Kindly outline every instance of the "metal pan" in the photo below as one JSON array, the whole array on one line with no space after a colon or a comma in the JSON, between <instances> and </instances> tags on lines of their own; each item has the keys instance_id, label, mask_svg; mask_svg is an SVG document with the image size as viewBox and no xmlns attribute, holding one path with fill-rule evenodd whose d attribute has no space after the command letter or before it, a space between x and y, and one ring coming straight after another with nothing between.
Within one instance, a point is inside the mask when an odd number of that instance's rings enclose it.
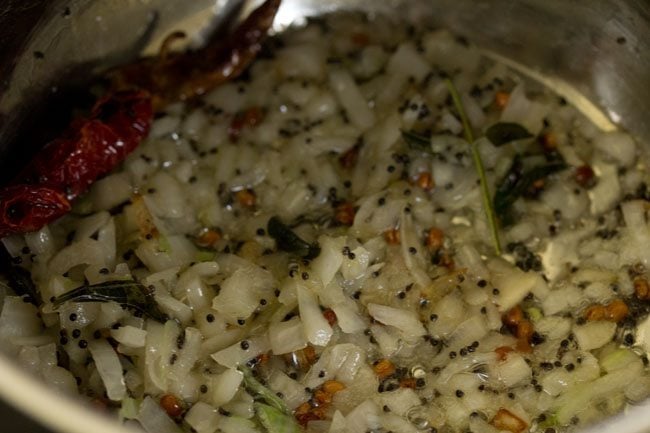
<instances>
[{"instance_id":1,"label":"metal pan","mask_svg":"<svg viewBox=\"0 0 650 433\"><path fill-rule=\"evenodd\" d=\"M494 56L507 60L535 78L543 80L577 105L604 129L623 127L643 143L650 144L650 4L647 0L578 0L569 2L558 0L285 0L277 16L275 28L279 31L310 16L346 9L402 14L410 20L448 28ZM54 128L67 107L73 105L94 71L133 59L142 53L154 53L164 36L175 30L185 30L196 44L209 33L246 14L256 2L219 0L58 0L47 2L36 0L5 0L0 6L0 181L6 181L40 144L50 128ZM69 433L122 433L130 430L76 402L73 398L56 394L25 372L8 357L0 354L0 398L54 431ZM650 419L646 414L647 407L636 407L589 429L594 432L638 433L650 431Z\"/></svg>"}]
</instances>

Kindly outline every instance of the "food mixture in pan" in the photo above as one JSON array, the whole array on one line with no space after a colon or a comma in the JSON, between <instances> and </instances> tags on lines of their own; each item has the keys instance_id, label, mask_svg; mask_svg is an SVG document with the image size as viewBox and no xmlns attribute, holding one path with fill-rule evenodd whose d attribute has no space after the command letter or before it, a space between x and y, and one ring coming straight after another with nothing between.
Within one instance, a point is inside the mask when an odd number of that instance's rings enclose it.
<instances>
[{"instance_id":1,"label":"food mixture in pan","mask_svg":"<svg viewBox=\"0 0 650 433\"><path fill-rule=\"evenodd\" d=\"M255 62L241 75L196 98L160 106L146 138L121 164L74 201L69 214L35 231L3 238L15 266L10 279L1 288L0 334L2 349L58 391L77 394L150 433L341 432L355 433L484 432L569 432L645 399L650 393L647 351L650 347L650 251L648 154L624 132L601 132L560 96L481 55L477 49L446 31L414 28L387 17L341 14L316 20L266 40ZM116 116L111 107L99 107L95 119Z\"/></svg>"}]
</instances>

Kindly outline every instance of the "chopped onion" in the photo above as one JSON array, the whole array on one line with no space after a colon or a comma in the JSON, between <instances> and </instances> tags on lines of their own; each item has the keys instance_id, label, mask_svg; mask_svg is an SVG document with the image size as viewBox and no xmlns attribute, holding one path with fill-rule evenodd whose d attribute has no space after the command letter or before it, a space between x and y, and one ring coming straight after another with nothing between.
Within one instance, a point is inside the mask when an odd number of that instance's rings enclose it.
<instances>
[{"instance_id":1,"label":"chopped onion","mask_svg":"<svg viewBox=\"0 0 650 433\"><path fill-rule=\"evenodd\" d=\"M50 387L63 395L70 395L77 392L78 387L76 378L70 371L62 367L54 365L52 366L43 367L41 373L41 377Z\"/></svg>"},{"instance_id":2,"label":"chopped onion","mask_svg":"<svg viewBox=\"0 0 650 433\"><path fill-rule=\"evenodd\" d=\"M294 409L309 399L309 395L306 391L304 386L297 381L291 378L286 374L279 370L274 370L268 380L268 386L274 391L283 393L283 399L290 409Z\"/></svg>"},{"instance_id":3,"label":"chopped onion","mask_svg":"<svg viewBox=\"0 0 650 433\"><path fill-rule=\"evenodd\" d=\"M625 223L625 229L627 236L625 237L626 247L620 253L624 263L642 262L646 266L650 265L650 253L647 247L650 243L650 228L647 222L645 206L647 202L640 200L634 200L625 202L621 204L621 209Z\"/></svg>"},{"instance_id":4,"label":"chopped onion","mask_svg":"<svg viewBox=\"0 0 650 433\"><path fill-rule=\"evenodd\" d=\"M417 284L423 287L427 287L431 281L424 269L426 261L421 251L420 241L415 233L411 216L403 212L400 219L400 232L402 256L406 266L415 280Z\"/></svg>"},{"instance_id":5,"label":"chopped onion","mask_svg":"<svg viewBox=\"0 0 650 433\"><path fill-rule=\"evenodd\" d=\"M220 330L217 334L212 336L204 341L201 346L201 356L208 355L217 351L222 350L240 340L245 336L245 329L235 327L231 328L223 328L225 329Z\"/></svg>"},{"instance_id":6,"label":"chopped onion","mask_svg":"<svg viewBox=\"0 0 650 433\"><path fill-rule=\"evenodd\" d=\"M379 408L376 403L370 400L366 400L350 411L346 417L347 428L350 433L364 433L370 430L379 429L381 425L379 415Z\"/></svg>"},{"instance_id":7,"label":"chopped onion","mask_svg":"<svg viewBox=\"0 0 650 433\"><path fill-rule=\"evenodd\" d=\"M406 416L408 411L414 407L422 405L420 398L415 391L409 388L399 388L396 390L379 394L378 403L383 407L384 405L388 407L392 413L401 416Z\"/></svg>"},{"instance_id":8,"label":"chopped onion","mask_svg":"<svg viewBox=\"0 0 650 433\"><path fill-rule=\"evenodd\" d=\"M345 418L339 410L336 410L332 418L330 426L329 433L338 433L347 431L347 424Z\"/></svg>"},{"instance_id":9,"label":"chopped onion","mask_svg":"<svg viewBox=\"0 0 650 433\"><path fill-rule=\"evenodd\" d=\"M155 294L155 298L162 311L166 313L170 316L179 320L181 323L186 324L190 322L192 318L192 311L191 307L178 300L172 296L163 289L156 288Z\"/></svg>"},{"instance_id":10,"label":"chopped onion","mask_svg":"<svg viewBox=\"0 0 650 433\"><path fill-rule=\"evenodd\" d=\"M513 352L507 354L506 360L493 365L495 377L506 387L510 388L525 381L529 381L532 375L532 370L525 360L520 354Z\"/></svg>"},{"instance_id":11,"label":"chopped onion","mask_svg":"<svg viewBox=\"0 0 650 433\"><path fill-rule=\"evenodd\" d=\"M270 347L274 354L278 355L288 353L299 350L307 346L307 342L303 330L304 329L302 321L297 316L287 321L271 323L268 332Z\"/></svg>"},{"instance_id":12,"label":"chopped onion","mask_svg":"<svg viewBox=\"0 0 650 433\"><path fill-rule=\"evenodd\" d=\"M21 365L32 373L35 374L39 374L40 365L40 361L39 352L37 348L33 346L26 346L21 348L17 356L17 358Z\"/></svg>"},{"instance_id":13,"label":"chopped onion","mask_svg":"<svg viewBox=\"0 0 650 433\"><path fill-rule=\"evenodd\" d=\"M150 133L150 137L162 137L170 134L176 131L180 123L180 118L173 116L167 115L155 120L152 124Z\"/></svg>"},{"instance_id":14,"label":"chopped onion","mask_svg":"<svg viewBox=\"0 0 650 433\"><path fill-rule=\"evenodd\" d=\"M165 345L170 345L165 340L165 330L163 325L153 321L147 321L147 330L145 350L145 389L147 392L158 393L167 389L167 382L161 364L162 350Z\"/></svg>"},{"instance_id":15,"label":"chopped onion","mask_svg":"<svg viewBox=\"0 0 650 433\"><path fill-rule=\"evenodd\" d=\"M366 322L361 317L358 311L355 303L350 300L346 300L346 302L338 303L331 306L336 315L337 323L338 325L344 333L353 334L361 331L366 328Z\"/></svg>"},{"instance_id":16,"label":"chopped onion","mask_svg":"<svg viewBox=\"0 0 650 433\"><path fill-rule=\"evenodd\" d=\"M255 414L255 410L254 406L255 400L253 396L252 396L243 389L241 389L235 396L232 401L224 405L223 409L229 412L234 416L243 418L247 419L251 419Z\"/></svg>"},{"instance_id":17,"label":"chopped onion","mask_svg":"<svg viewBox=\"0 0 650 433\"><path fill-rule=\"evenodd\" d=\"M243 373L235 368L230 368L212 379L212 400L214 405L218 407L231 401L237 392L243 380Z\"/></svg>"},{"instance_id":18,"label":"chopped onion","mask_svg":"<svg viewBox=\"0 0 650 433\"><path fill-rule=\"evenodd\" d=\"M637 343L641 345L646 351L650 351L650 315L640 322L637 326L637 330L636 339Z\"/></svg>"},{"instance_id":19,"label":"chopped onion","mask_svg":"<svg viewBox=\"0 0 650 433\"><path fill-rule=\"evenodd\" d=\"M30 250L34 254L39 254L50 255L54 253L55 249L55 241L48 225L44 227L37 231L25 234L25 241Z\"/></svg>"},{"instance_id":20,"label":"chopped onion","mask_svg":"<svg viewBox=\"0 0 650 433\"><path fill-rule=\"evenodd\" d=\"M616 331L616 323L605 321L593 321L582 325L574 326L573 331L579 346L582 350L587 351L600 348L610 341L613 338Z\"/></svg>"},{"instance_id":21,"label":"chopped onion","mask_svg":"<svg viewBox=\"0 0 650 433\"><path fill-rule=\"evenodd\" d=\"M448 363L441 372L439 377L440 383L444 383L449 382L452 377L459 373L461 373L481 365L494 365L497 359L496 353L492 352L480 353L463 357L454 360Z\"/></svg>"},{"instance_id":22,"label":"chopped onion","mask_svg":"<svg viewBox=\"0 0 650 433\"><path fill-rule=\"evenodd\" d=\"M479 63L481 58L478 50L474 47L464 45L458 42L457 38L447 30L445 29L426 33L423 39L423 47L428 61L439 66L449 74L456 70L462 70L469 74L472 73Z\"/></svg>"},{"instance_id":23,"label":"chopped onion","mask_svg":"<svg viewBox=\"0 0 650 433\"><path fill-rule=\"evenodd\" d=\"M353 345L345 346L347 352L344 360L341 364L336 373L337 380L346 383L352 383L357 373L361 367L366 361L365 353L357 346Z\"/></svg>"},{"instance_id":24,"label":"chopped onion","mask_svg":"<svg viewBox=\"0 0 650 433\"><path fill-rule=\"evenodd\" d=\"M618 169L616 165L597 161L591 164L594 171L598 177L598 181L596 185L588 191L588 195L591 201L591 210L592 214L600 214L611 209L617 203L621 196L621 189L618 177Z\"/></svg>"},{"instance_id":25,"label":"chopped onion","mask_svg":"<svg viewBox=\"0 0 650 433\"><path fill-rule=\"evenodd\" d=\"M284 48L278 52L278 58L281 59L279 63L283 75L290 77L296 77L318 79L323 77L325 69L325 62L324 51L318 48L318 44L309 44L300 44Z\"/></svg>"},{"instance_id":26,"label":"chopped onion","mask_svg":"<svg viewBox=\"0 0 650 433\"><path fill-rule=\"evenodd\" d=\"M121 405L119 412L119 416L121 421L128 420L133 420L137 419L140 403L135 398L127 397L122 400Z\"/></svg>"},{"instance_id":27,"label":"chopped onion","mask_svg":"<svg viewBox=\"0 0 650 433\"><path fill-rule=\"evenodd\" d=\"M269 296L273 285L273 280L270 273L248 262L247 266L236 270L227 279L222 282L220 292L213 300L212 306L216 310L228 317L234 320L239 319L246 319L253 313L258 306L261 298Z\"/></svg>"},{"instance_id":28,"label":"chopped onion","mask_svg":"<svg viewBox=\"0 0 650 433\"><path fill-rule=\"evenodd\" d=\"M380 107L386 107L394 104L402 93L408 79L407 75L397 74L384 78L376 99L376 106Z\"/></svg>"},{"instance_id":29,"label":"chopped onion","mask_svg":"<svg viewBox=\"0 0 650 433\"><path fill-rule=\"evenodd\" d=\"M453 292L440 300L433 308L433 312L438 318L438 319L427 324L427 328L430 334L438 338L445 337L449 335L462 321L465 313L465 307L462 300L457 293Z\"/></svg>"},{"instance_id":30,"label":"chopped onion","mask_svg":"<svg viewBox=\"0 0 650 433\"><path fill-rule=\"evenodd\" d=\"M147 396L141 404L137 419L147 433L182 433L181 429L151 397Z\"/></svg>"},{"instance_id":31,"label":"chopped onion","mask_svg":"<svg viewBox=\"0 0 650 433\"><path fill-rule=\"evenodd\" d=\"M5 298L2 310L0 314L0 338L9 342L17 338L36 336L41 332L41 326L37 315L38 311L34 305L24 302L22 298L13 296L9 296Z\"/></svg>"},{"instance_id":32,"label":"chopped onion","mask_svg":"<svg viewBox=\"0 0 650 433\"><path fill-rule=\"evenodd\" d=\"M494 300L498 303L500 312L506 311L518 304L529 293L540 294L544 294L547 290L546 284L539 274L532 272L524 272L498 259L496 259L490 262L488 266L492 272L492 282L499 290L499 297ZM538 296L542 299L546 296Z\"/></svg>"},{"instance_id":33,"label":"chopped onion","mask_svg":"<svg viewBox=\"0 0 650 433\"><path fill-rule=\"evenodd\" d=\"M363 276L368 267L370 260L370 254L363 246L359 246L352 250L352 254L343 261L341 267L341 273L344 279L349 280L354 280ZM342 256L339 249L339 256ZM348 258L350 257L354 257L354 259Z\"/></svg>"},{"instance_id":34,"label":"chopped onion","mask_svg":"<svg viewBox=\"0 0 650 433\"><path fill-rule=\"evenodd\" d=\"M334 238L327 236L321 236L318 241L321 248L321 251L318 257L312 261L312 268L317 277L319 278L323 286L327 286L332 280L343 262L343 257L342 250L345 244L345 237L340 237Z\"/></svg>"},{"instance_id":35,"label":"chopped onion","mask_svg":"<svg viewBox=\"0 0 650 433\"><path fill-rule=\"evenodd\" d=\"M235 344L211 355L213 359L222 365L228 368L234 368L243 363L257 356L270 350L270 345L267 337L265 335L260 337L254 337ZM241 345L244 341L249 344L245 345Z\"/></svg>"},{"instance_id":36,"label":"chopped onion","mask_svg":"<svg viewBox=\"0 0 650 433\"><path fill-rule=\"evenodd\" d=\"M161 250L159 241L155 239L142 242L136 249L135 252L139 259L153 272L160 272L176 266L184 266L194 261L196 254L196 247L184 236L167 236L166 241L169 247Z\"/></svg>"},{"instance_id":37,"label":"chopped onion","mask_svg":"<svg viewBox=\"0 0 650 433\"><path fill-rule=\"evenodd\" d=\"M461 323L452 333L449 338L449 343L459 347L470 345L472 342L480 340L488 333L489 329L486 325L485 320L481 315L475 315L470 317Z\"/></svg>"},{"instance_id":38,"label":"chopped onion","mask_svg":"<svg viewBox=\"0 0 650 433\"><path fill-rule=\"evenodd\" d=\"M94 210L109 210L123 203L128 201L133 193L133 188L127 173L123 172L110 175L95 182L89 194L89 198L92 202Z\"/></svg>"},{"instance_id":39,"label":"chopped onion","mask_svg":"<svg viewBox=\"0 0 650 433\"><path fill-rule=\"evenodd\" d=\"M196 402L190 409L184 417L184 421L198 433L214 433L219 428L220 416L216 409L208 404L203 402Z\"/></svg>"},{"instance_id":40,"label":"chopped onion","mask_svg":"<svg viewBox=\"0 0 650 433\"><path fill-rule=\"evenodd\" d=\"M210 307L214 296L214 292L211 287L204 283L200 277L196 276L195 277L182 279L180 277L176 288L187 296L187 301L192 310L199 311Z\"/></svg>"},{"instance_id":41,"label":"chopped onion","mask_svg":"<svg viewBox=\"0 0 650 433\"><path fill-rule=\"evenodd\" d=\"M405 336L410 338L419 337L427 333L426 332L422 324L413 313L407 310L395 308L377 304L371 303L367 305L369 314L376 320L382 323L396 327L403 332Z\"/></svg>"},{"instance_id":42,"label":"chopped onion","mask_svg":"<svg viewBox=\"0 0 650 433\"><path fill-rule=\"evenodd\" d=\"M406 204L406 200L389 200L385 205L380 208L377 207L377 202L383 194L374 194L362 200L359 208L355 215L353 228L358 231L361 236L366 236L378 233L382 233L397 226L401 213Z\"/></svg>"},{"instance_id":43,"label":"chopped onion","mask_svg":"<svg viewBox=\"0 0 650 433\"><path fill-rule=\"evenodd\" d=\"M110 266L106 256L107 251L103 244L96 240L86 238L72 244L64 248L57 253L50 262L49 265L52 273L57 274L62 274L76 266L84 264L92 264L104 267Z\"/></svg>"},{"instance_id":44,"label":"chopped onion","mask_svg":"<svg viewBox=\"0 0 650 433\"><path fill-rule=\"evenodd\" d=\"M396 353L402 346L402 342L399 335L399 331L394 328L387 327L377 324L373 324L370 328L373 336L377 342L381 352L385 357L389 357Z\"/></svg>"},{"instance_id":45,"label":"chopped onion","mask_svg":"<svg viewBox=\"0 0 650 433\"><path fill-rule=\"evenodd\" d=\"M564 287L551 291L542 304L545 316L553 315L566 310L573 306L577 306L582 300L582 292L577 286L571 285L566 285Z\"/></svg>"},{"instance_id":46,"label":"chopped onion","mask_svg":"<svg viewBox=\"0 0 650 433\"><path fill-rule=\"evenodd\" d=\"M390 431L402 433L417 433L422 430L420 430L411 422L403 417L397 415L393 413L383 413L380 418L380 422L383 429L386 429L386 431ZM422 419L426 421L423 417Z\"/></svg>"},{"instance_id":47,"label":"chopped onion","mask_svg":"<svg viewBox=\"0 0 650 433\"><path fill-rule=\"evenodd\" d=\"M501 115L501 121L518 123L522 125L533 134L537 134L542 128L543 124L543 120L547 114L547 108L539 102L529 100L526 95L526 92L523 84L519 84L510 94L508 102Z\"/></svg>"},{"instance_id":48,"label":"chopped onion","mask_svg":"<svg viewBox=\"0 0 650 433\"><path fill-rule=\"evenodd\" d=\"M89 350L92 355L96 365L97 369L106 389L106 393L111 400L118 401L124 398L126 394L126 387L122 371L122 367L117 354L107 341L101 340L91 340L88 345Z\"/></svg>"},{"instance_id":49,"label":"chopped onion","mask_svg":"<svg viewBox=\"0 0 650 433\"><path fill-rule=\"evenodd\" d=\"M1 239L1 241L7 250L11 257L17 257L22 254L22 250L26 245L24 237L19 235L10 235Z\"/></svg>"},{"instance_id":50,"label":"chopped onion","mask_svg":"<svg viewBox=\"0 0 650 433\"><path fill-rule=\"evenodd\" d=\"M144 347L147 333L146 330L136 328L132 326L123 326L116 329L111 329L111 336L118 342L127 346L135 348Z\"/></svg>"},{"instance_id":51,"label":"chopped onion","mask_svg":"<svg viewBox=\"0 0 650 433\"><path fill-rule=\"evenodd\" d=\"M343 69L336 69L331 71L329 77L331 86L340 102L353 124L361 130L366 130L374 123L375 119L374 114L369 108L367 103L353 79L348 72Z\"/></svg>"},{"instance_id":52,"label":"chopped onion","mask_svg":"<svg viewBox=\"0 0 650 433\"><path fill-rule=\"evenodd\" d=\"M617 131L612 131L598 135L594 142L594 146L610 158L615 160L623 166L627 167L634 163L636 159L636 146L631 136L625 132Z\"/></svg>"},{"instance_id":53,"label":"chopped onion","mask_svg":"<svg viewBox=\"0 0 650 433\"><path fill-rule=\"evenodd\" d=\"M201 333L198 329L191 327L186 327L184 331L184 342L177 355L176 361L174 363L171 367L169 376L170 380L176 381L178 383L182 383L193 369L199 358L203 337Z\"/></svg>"},{"instance_id":54,"label":"chopped onion","mask_svg":"<svg viewBox=\"0 0 650 433\"><path fill-rule=\"evenodd\" d=\"M611 397L621 392L637 380L642 370L637 368L629 368L615 371L598 378L591 382L584 383L576 386L562 395L555 401L553 406L558 409L556 415L558 422L562 424L568 423L573 416L579 416L581 412L588 408L593 404L604 398Z\"/></svg>"},{"instance_id":55,"label":"chopped onion","mask_svg":"<svg viewBox=\"0 0 650 433\"><path fill-rule=\"evenodd\" d=\"M312 366L307 375L303 378L302 383L306 386L313 389L325 382L336 377L339 370L350 356L356 359L361 350L358 346L348 343L338 344L334 346L330 346L322 352L317 362ZM353 360L349 366L352 366L357 362Z\"/></svg>"},{"instance_id":56,"label":"chopped onion","mask_svg":"<svg viewBox=\"0 0 650 433\"><path fill-rule=\"evenodd\" d=\"M636 369L643 368L641 359L633 352L628 349L622 348L613 351L605 356L600 360L600 365L605 372L608 373L625 368L632 368Z\"/></svg>"},{"instance_id":57,"label":"chopped onion","mask_svg":"<svg viewBox=\"0 0 650 433\"><path fill-rule=\"evenodd\" d=\"M307 340L314 345L323 346L327 345L333 333L332 328L324 317L320 309L316 295L302 284L297 284L296 288L297 292L299 310Z\"/></svg>"},{"instance_id":58,"label":"chopped onion","mask_svg":"<svg viewBox=\"0 0 650 433\"><path fill-rule=\"evenodd\" d=\"M547 317L543 317L539 320L535 322L535 327L536 331L552 340L561 339L567 336L571 329L571 319L554 316L549 316Z\"/></svg>"},{"instance_id":59,"label":"chopped onion","mask_svg":"<svg viewBox=\"0 0 650 433\"><path fill-rule=\"evenodd\" d=\"M388 72L395 75L412 76L418 81L422 81L431 69L429 65L418 53L415 47L412 43L402 43L397 49L388 62L387 68Z\"/></svg>"}]
</instances>

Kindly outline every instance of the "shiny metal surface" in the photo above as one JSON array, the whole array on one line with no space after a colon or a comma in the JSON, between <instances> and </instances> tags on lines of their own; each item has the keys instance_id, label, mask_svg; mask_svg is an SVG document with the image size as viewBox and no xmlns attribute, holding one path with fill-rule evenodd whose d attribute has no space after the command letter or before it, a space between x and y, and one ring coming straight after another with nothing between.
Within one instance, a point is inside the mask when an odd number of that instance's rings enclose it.
<instances>
[{"instance_id":1,"label":"shiny metal surface","mask_svg":"<svg viewBox=\"0 0 650 433\"><path fill-rule=\"evenodd\" d=\"M402 15L410 21L449 29L488 51L524 66L535 74L550 78L561 93L571 92L571 99L583 97L604 115L603 123L610 121L629 131L643 143L650 145L650 0L573 0L329 0L285 0L277 19L278 30L305 17L342 9L356 9ZM162 38L172 30L184 29L197 41L228 16L238 14L240 2L235 0L57 0L47 2L37 0L4 0L0 6L0 142L0 181L6 180L27 156L42 143L49 122L56 124L74 101L72 89L86 82L92 72L135 57L141 52L154 53ZM647 408L634 408L625 416L615 418L595 427L592 431L628 433L650 431L650 419L645 414ZM50 422L25 399L13 402L32 415ZM0 392L6 399L11 393L7 372L2 369L0 376ZM83 431L66 428L57 423L59 431ZM92 424L84 426L85 431L98 431ZM252 7L248 3L240 10L244 13Z\"/></svg>"},{"instance_id":2,"label":"shiny metal surface","mask_svg":"<svg viewBox=\"0 0 650 433\"><path fill-rule=\"evenodd\" d=\"M647 120L650 103L650 3L646 0L609 1L519 0L389 0L380 2L369 0L286 0L277 19L284 26L303 17L340 9L359 9L402 14L411 20L448 28L480 46L549 76L561 78L598 106L615 122L646 142L650 137L650 124ZM190 2L171 0L56 0L45 6L38 0L8 0L0 8L0 69L3 79L0 101L0 157L6 156L9 148L29 123L40 123L49 117L38 109L44 100L56 101L46 110L52 118L69 97L57 102L57 95L66 95L66 89L88 77L90 71L133 58L143 49L150 53L157 48L162 37L175 29L185 29L198 40L202 32L240 2L233 0L194 0ZM39 145L37 137L20 147L25 150L19 160Z\"/></svg>"}]
</instances>

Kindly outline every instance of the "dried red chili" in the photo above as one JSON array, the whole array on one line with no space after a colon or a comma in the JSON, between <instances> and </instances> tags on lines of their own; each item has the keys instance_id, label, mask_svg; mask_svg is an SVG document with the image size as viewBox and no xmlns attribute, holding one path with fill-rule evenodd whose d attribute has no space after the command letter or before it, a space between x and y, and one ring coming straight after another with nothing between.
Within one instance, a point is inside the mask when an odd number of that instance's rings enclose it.
<instances>
[{"instance_id":1,"label":"dried red chili","mask_svg":"<svg viewBox=\"0 0 650 433\"><path fill-rule=\"evenodd\" d=\"M153 112L176 100L186 100L203 94L216 86L241 74L252 61L260 50L280 4L280 0L267 0L243 21L223 43L219 42L209 44L201 50L182 53L169 53L169 43L182 35L174 32L164 43L160 54L108 72L107 77L115 91L96 103L89 117L73 122L64 136L48 143L10 185L0 190L0 237L37 230L68 212L71 207L70 201L84 192L97 178L108 173L128 155L148 134L153 116ZM262 117L251 111L247 120L248 124L256 124Z\"/></svg>"},{"instance_id":2,"label":"dried red chili","mask_svg":"<svg viewBox=\"0 0 650 433\"><path fill-rule=\"evenodd\" d=\"M44 186L21 185L15 185L4 188L0 191L0 238L13 233L34 231L41 228L44 224L65 214L71 209L70 203L63 192Z\"/></svg>"},{"instance_id":3,"label":"dried red chili","mask_svg":"<svg viewBox=\"0 0 650 433\"><path fill-rule=\"evenodd\" d=\"M68 212L71 207L70 201L86 191L97 178L108 173L128 155L148 134L153 116L150 96L144 91L126 91L116 93L97 102L89 118L74 122L65 136L48 143L13 181L11 185L0 190L0 237L19 232L25 232L37 230Z\"/></svg>"}]
</instances>

